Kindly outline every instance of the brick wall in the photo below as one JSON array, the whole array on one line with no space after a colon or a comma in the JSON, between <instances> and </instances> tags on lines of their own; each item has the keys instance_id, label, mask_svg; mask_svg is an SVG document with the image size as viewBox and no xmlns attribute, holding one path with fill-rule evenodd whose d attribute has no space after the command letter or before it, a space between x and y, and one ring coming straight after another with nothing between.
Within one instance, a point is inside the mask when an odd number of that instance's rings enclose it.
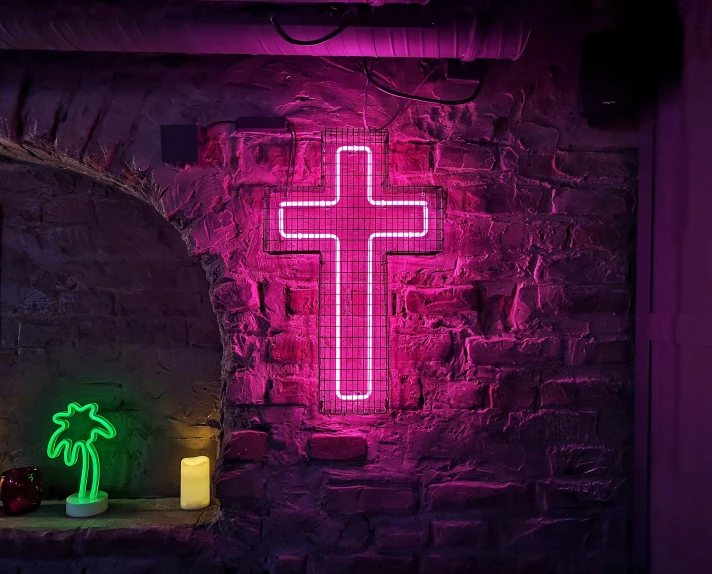
<instances>
[{"instance_id":1,"label":"brick wall","mask_svg":"<svg viewBox=\"0 0 712 574\"><path fill-rule=\"evenodd\" d=\"M389 266L391 353L391 410L388 414L348 418L319 415L317 407L316 321L319 265L313 256L268 256L261 247L263 185L285 183L289 145L287 136L232 135L229 127L207 133L200 164L179 170L159 163L157 125L193 121L201 124L242 115L286 115L301 134L294 183L315 184L320 178L319 131L324 127L361 126L365 84L354 61L264 58L158 59L63 56L51 61L52 70L96 95L75 102L64 85L55 86L50 105L42 82L43 60L5 64L8 89L0 97L0 118L24 118L21 124L0 121L0 147L6 155L68 165L143 198L157 208L181 233L191 253L202 260L223 339L223 451L214 480L223 515L215 533L223 560L242 571L303 572L623 572L628 561L630 434L631 285L636 174L635 132L631 129L592 129L577 115L576 58L582 36L601 22L562 1L550 23L539 28L522 60L494 64L479 100L464 108L411 104L391 124L391 182L439 185L447 190L444 251L435 256L393 260ZM371 92L367 107L370 126L383 125L402 103ZM415 62L382 65L397 86L412 87L422 75ZM464 87L429 83L422 90L454 98ZM105 68L114 70L109 88L97 91L91 78ZM82 127L86 114L98 120L87 140ZM30 87L18 98L27 69L32 70ZM65 121L55 124L59 105Z\"/></svg>"},{"instance_id":2,"label":"brick wall","mask_svg":"<svg viewBox=\"0 0 712 574\"><path fill-rule=\"evenodd\" d=\"M209 302L207 281L199 263L188 256L179 235L148 204L69 172L6 161L0 162L0 207L2 211L2 258L0 276L2 355L0 459L4 468L38 464L45 473L48 497L60 498L77 491L77 468L67 469L60 459L48 460L45 450L53 425L50 417L72 401L95 401L118 429L118 439L101 444L103 487L114 496L178 496L180 458L196 451L216 457L219 428L221 346L217 325Z\"/></svg>"}]
</instances>

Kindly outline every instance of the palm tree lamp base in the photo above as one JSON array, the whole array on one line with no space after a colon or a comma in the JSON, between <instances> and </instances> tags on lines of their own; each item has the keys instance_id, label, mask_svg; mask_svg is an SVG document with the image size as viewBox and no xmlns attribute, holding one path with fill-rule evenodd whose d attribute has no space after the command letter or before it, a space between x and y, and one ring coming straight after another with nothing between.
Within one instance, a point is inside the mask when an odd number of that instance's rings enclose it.
<instances>
[{"instance_id":1,"label":"palm tree lamp base","mask_svg":"<svg viewBox=\"0 0 712 574\"><path fill-rule=\"evenodd\" d=\"M78 493L70 495L66 500L66 514L71 517L84 518L94 516L105 512L108 508L108 497L107 493L103 491L99 491L96 497L85 496L81 498Z\"/></svg>"}]
</instances>

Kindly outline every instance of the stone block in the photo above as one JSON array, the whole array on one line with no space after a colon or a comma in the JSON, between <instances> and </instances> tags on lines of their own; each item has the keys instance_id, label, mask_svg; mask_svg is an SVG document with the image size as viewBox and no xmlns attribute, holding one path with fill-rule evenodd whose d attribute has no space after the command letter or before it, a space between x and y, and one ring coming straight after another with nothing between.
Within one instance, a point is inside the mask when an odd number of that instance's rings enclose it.
<instances>
[{"instance_id":1,"label":"stone block","mask_svg":"<svg viewBox=\"0 0 712 574\"><path fill-rule=\"evenodd\" d=\"M396 173L411 174L428 174L431 170L431 149L430 145L417 143L401 142L396 141L391 145L390 156L391 169Z\"/></svg>"},{"instance_id":2,"label":"stone block","mask_svg":"<svg viewBox=\"0 0 712 574\"><path fill-rule=\"evenodd\" d=\"M118 293L115 297L115 308L118 315L126 317L153 317L160 316L173 318L178 317L199 317L205 315L201 312L204 310L203 295L199 293L181 292L175 292L168 296L163 293Z\"/></svg>"},{"instance_id":3,"label":"stone block","mask_svg":"<svg viewBox=\"0 0 712 574\"><path fill-rule=\"evenodd\" d=\"M492 408L505 410L509 411L514 410L527 410L533 408L537 393L537 386L523 384L515 382L501 382L493 385L489 388L490 403Z\"/></svg>"},{"instance_id":4,"label":"stone block","mask_svg":"<svg viewBox=\"0 0 712 574\"><path fill-rule=\"evenodd\" d=\"M311 457L318 460L341 461L356 459L365 457L367 453L367 445L365 437L358 435L347 435L315 434L311 436L309 441L311 453Z\"/></svg>"},{"instance_id":5,"label":"stone block","mask_svg":"<svg viewBox=\"0 0 712 574\"><path fill-rule=\"evenodd\" d=\"M551 481L537 484L537 493L541 506L549 516L573 516L591 512L600 512L603 508L616 503L616 497L621 495L622 491L614 481L608 480L577 480L573 481Z\"/></svg>"},{"instance_id":6,"label":"stone block","mask_svg":"<svg viewBox=\"0 0 712 574\"><path fill-rule=\"evenodd\" d=\"M559 556L569 554L572 548L583 550L590 550L597 544L598 536L595 523L590 519L541 519L513 520L505 521L500 530L500 537L502 545L505 551L524 555L547 553Z\"/></svg>"},{"instance_id":7,"label":"stone block","mask_svg":"<svg viewBox=\"0 0 712 574\"><path fill-rule=\"evenodd\" d=\"M573 365L602 364L628 364L632 358L633 348L631 341L621 340L607 341L585 340L571 340L568 346L569 363Z\"/></svg>"},{"instance_id":8,"label":"stone block","mask_svg":"<svg viewBox=\"0 0 712 574\"><path fill-rule=\"evenodd\" d=\"M426 335L415 335L397 334L392 337L392 347L396 367L415 366L430 362L446 363L452 357L453 349L452 339L449 333L433 333Z\"/></svg>"},{"instance_id":9,"label":"stone block","mask_svg":"<svg viewBox=\"0 0 712 574\"><path fill-rule=\"evenodd\" d=\"M112 315L114 304L114 297L112 293L102 292L87 292L68 291L59 293L59 306L60 312L64 314L101 315Z\"/></svg>"},{"instance_id":10,"label":"stone block","mask_svg":"<svg viewBox=\"0 0 712 574\"><path fill-rule=\"evenodd\" d=\"M632 213L635 205L635 198L634 193L631 189L624 187L592 187L574 188L560 187L554 190L552 198L552 209L554 213L576 215L607 215L628 214Z\"/></svg>"},{"instance_id":11,"label":"stone block","mask_svg":"<svg viewBox=\"0 0 712 574\"><path fill-rule=\"evenodd\" d=\"M239 470L223 473L218 476L215 485L215 495L222 502L241 502L254 503L259 501L264 497L266 481L264 471L259 468L252 467Z\"/></svg>"},{"instance_id":12,"label":"stone block","mask_svg":"<svg viewBox=\"0 0 712 574\"><path fill-rule=\"evenodd\" d=\"M226 400L233 405L247 405L264 404L267 391L267 380L266 376L255 374L238 372L230 378L227 385Z\"/></svg>"},{"instance_id":13,"label":"stone block","mask_svg":"<svg viewBox=\"0 0 712 574\"><path fill-rule=\"evenodd\" d=\"M280 363L297 364L313 363L314 359L314 343L310 338L300 337L290 333L283 333L272 338L270 349L270 357L272 361Z\"/></svg>"},{"instance_id":14,"label":"stone block","mask_svg":"<svg viewBox=\"0 0 712 574\"><path fill-rule=\"evenodd\" d=\"M287 306L287 312L292 315L317 315L319 306L319 296L318 289L293 289L288 287L286 296Z\"/></svg>"},{"instance_id":15,"label":"stone block","mask_svg":"<svg viewBox=\"0 0 712 574\"><path fill-rule=\"evenodd\" d=\"M581 220L576 222L571 229L571 247L576 250L598 249L611 251L624 248L633 241L633 232L632 217L624 216L619 216L612 218L589 220Z\"/></svg>"},{"instance_id":16,"label":"stone block","mask_svg":"<svg viewBox=\"0 0 712 574\"><path fill-rule=\"evenodd\" d=\"M211 298L214 309L218 312L223 312L234 313L259 308L259 297L257 285L253 280L246 278L241 278L240 280L223 283L212 289L211 294Z\"/></svg>"},{"instance_id":17,"label":"stone block","mask_svg":"<svg viewBox=\"0 0 712 574\"><path fill-rule=\"evenodd\" d=\"M535 273L535 280L540 283L563 284L608 284L623 285L628 283L630 261L624 254L603 254L599 252L580 252L578 253L565 253L552 256L540 257Z\"/></svg>"},{"instance_id":18,"label":"stone block","mask_svg":"<svg viewBox=\"0 0 712 574\"><path fill-rule=\"evenodd\" d=\"M542 384L540 392L541 408L554 408L561 407L591 409L623 405L623 389L621 385L602 382L587 383L583 382L564 382L550 381Z\"/></svg>"},{"instance_id":19,"label":"stone block","mask_svg":"<svg viewBox=\"0 0 712 574\"><path fill-rule=\"evenodd\" d=\"M397 556L386 556L374 554L365 554L361 555L333 556L324 556L321 563L317 565L316 571L320 574L342 574L347 572L351 574L372 574L377 573L400 574L415 574L416 560L414 556L407 557Z\"/></svg>"},{"instance_id":20,"label":"stone block","mask_svg":"<svg viewBox=\"0 0 712 574\"><path fill-rule=\"evenodd\" d=\"M451 511L478 508L497 508L501 510L517 507L531 507L533 503L533 497L530 491L526 486L510 483L466 482L458 481L448 483L431 485L428 490L428 508L432 511Z\"/></svg>"},{"instance_id":21,"label":"stone block","mask_svg":"<svg viewBox=\"0 0 712 574\"><path fill-rule=\"evenodd\" d=\"M328 510L335 513L354 514L368 513L389 514L406 514L413 513L418 507L418 494L412 486L386 486L352 485L350 486L327 486L326 489Z\"/></svg>"},{"instance_id":22,"label":"stone block","mask_svg":"<svg viewBox=\"0 0 712 574\"><path fill-rule=\"evenodd\" d=\"M561 361L563 357L562 341L554 336L545 338L534 338L521 340L507 339L490 340L482 338L469 338L466 342L467 355L470 362L476 365L522 365L532 363L541 363Z\"/></svg>"},{"instance_id":23,"label":"stone block","mask_svg":"<svg viewBox=\"0 0 712 574\"><path fill-rule=\"evenodd\" d=\"M637 170L637 155L634 151L609 153L603 152L565 152L561 151L556 154L555 165L563 174L588 181L604 182L609 181L621 182L634 177Z\"/></svg>"},{"instance_id":24,"label":"stone block","mask_svg":"<svg viewBox=\"0 0 712 574\"><path fill-rule=\"evenodd\" d=\"M493 572L497 571L482 565L482 558L465 555L441 554L429 553L421 556L420 563L419 574L469 574L477 572Z\"/></svg>"},{"instance_id":25,"label":"stone block","mask_svg":"<svg viewBox=\"0 0 712 574\"><path fill-rule=\"evenodd\" d=\"M479 303L478 319L483 335L490 336L504 333L510 331L512 327L512 307L517 288L516 284L512 282L496 281L481 281L476 283Z\"/></svg>"},{"instance_id":26,"label":"stone block","mask_svg":"<svg viewBox=\"0 0 712 574\"><path fill-rule=\"evenodd\" d=\"M554 128L541 125L534 123L521 123L516 125L511 129L514 136L518 141L522 148L530 153L551 153L555 151L559 136L559 131Z\"/></svg>"},{"instance_id":27,"label":"stone block","mask_svg":"<svg viewBox=\"0 0 712 574\"><path fill-rule=\"evenodd\" d=\"M542 410L529 416L516 413L511 414L508 430L516 435L523 443L552 442L584 443L597 437L597 414L593 412L565 412L550 410Z\"/></svg>"},{"instance_id":28,"label":"stone block","mask_svg":"<svg viewBox=\"0 0 712 574\"><path fill-rule=\"evenodd\" d=\"M305 574L307 571L307 562L308 558L306 554L298 553L283 553L276 556L271 570L271 574Z\"/></svg>"},{"instance_id":29,"label":"stone block","mask_svg":"<svg viewBox=\"0 0 712 574\"><path fill-rule=\"evenodd\" d=\"M424 547L428 541L429 535L427 527L396 525L383 524L377 527L375 531L375 540L377 548L388 549L404 549L413 550Z\"/></svg>"},{"instance_id":30,"label":"stone block","mask_svg":"<svg viewBox=\"0 0 712 574\"><path fill-rule=\"evenodd\" d=\"M181 319L172 320L168 318L164 320L138 317L126 318L117 322L118 334L122 343L139 344L150 344L174 347L186 346L188 341L185 321Z\"/></svg>"},{"instance_id":31,"label":"stone block","mask_svg":"<svg viewBox=\"0 0 712 574\"><path fill-rule=\"evenodd\" d=\"M470 549L487 547L489 540L489 526L487 522L482 520L434 520L431 525L432 534L434 547L461 547Z\"/></svg>"},{"instance_id":32,"label":"stone block","mask_svg":"<svg viewBox=\"0 0 712 574\"><path fill-rule=\"evenodd\" d=\"M188 340L191 345L200 346L221 346L221 339L219 329L215 320L206 321L190 320L187 322L188 334Z\"/></svg>"},{"instance_id":33,"label":"stone block","mask_svg":"<svg viewBox=\"0 0 712 574\"><path fill-rule=\"evenodd\" d=\"M95 220L95 213L93 200L77 198L72 200L55 200L47 202L42 205L42 221L47 224L52 225L81 224L91 225Z\"/></svg>"},{"instance_id":34,"label":"stone block","mask_svg":"<svg viewBox=\"0 0 712 574\"><path fill-rule=\"evenodd\" d=\"M434 288L427 289L413 288L407 289L405 295L405 305L408 312L427 315L448 315L463 312L475 311L477 304L477 291L471 286Z\"/></svg>"},{"instance_id":35,"label":"stone block","mask_svg":"<svg viewBox=\"0 0 712 574\"><path fill-rule=\"evenodd\" d=\"M182 560L178 557L165 557L161 558L157 557L146 558L124 557L120 558L104 557L99 558L85 558L77 562L80 572L88 574L154 574L157 572L180 572L182 569Z\"/></svg>"},{"instance_id":36,"label":"stone block","mask_svg":"<svg viewBox=\"0 0 712 574\"><path fill-rule=\"evenodd\" d=\"M318 387L317 382L309 379L298 377L274 377L271 381L271 385L266 392L270 403L277 405L293 405L310 406L318 404L317 399L317 393Z\"/></svg>"},{"instance_id":37,"label":"stone block","mask_svg":"<svg viewBox=\"0 0 712 574\"><path fill-rule=\"evenodd\" d=\"M569 446L552 447L547 453L553 475L567 477L594 477L621 474L621 453L609 448L599 447Z\"/></svg>"},{"instance_id":38,"label":"stone block","mask_svg":"<svg viewBox=\"0 0 712 574\"><path fill-rule=\"evenodd\" d=\"M251 461L264 459L267 455L268 451L267 440L269 435L265 432L250 430L243 430L230 433L224 453L224 458L230 460L236 460Z\"/></svg>"},{"instance_id":39,"label":"stone block","mask_svg":"<svg viewBox=\"0 0 712 574\"><path fill-rule=\"evenodd\" d=\"M487 389L485 385L480 385L475 382L463 381L435 381L431 391L429 388L427 402L434 410L445 409L479 409L484 407L487 394Z\"/></svg>"},{"instance_id":40,"label":"stone block","mask_svg":"<svg viewBox=\"0 0 712 574\"><path fill-rule=\"evenodd\" d=\"M488 171L494 167L495 163L495 158L494 147L484 144L468 144L456 142L444 142L437 145L435 157L435 165L437 170L452 172L465 172Z\"/></svg>"},{"instance_id":41,"label":"stone block","mask_svg":"<svg viewBox=\"0 0 712 574\"><path fill-rule=\"evenodd\" d=\"M73 321L69 322L49 319L45 320L27 318L20 320L18 345L21 347L29 347L42 348L48 346L65 346L72 345L74 340L79 336L78 327Z\"/></svg>"},{"instance_id":42,"label":"stone block","mask_svg":"<svg viewBox=\"0 0 712 574\"><path fill-rule=\"evenodd\" d=\"M390 407L394 410L412 410L421 408L422 392L420 381L417 375L409 375L407 374L401 375L391 372L390 397Z\"/></svg>"}]
</instances>

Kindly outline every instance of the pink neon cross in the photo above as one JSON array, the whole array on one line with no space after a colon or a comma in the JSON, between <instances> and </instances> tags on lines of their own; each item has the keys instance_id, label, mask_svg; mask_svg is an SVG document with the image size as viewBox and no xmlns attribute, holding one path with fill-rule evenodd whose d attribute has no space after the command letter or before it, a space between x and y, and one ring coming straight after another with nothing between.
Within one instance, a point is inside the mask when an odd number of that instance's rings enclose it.
<instances>
[{"instance_id":1,"label":"pink neon cross","mask_svg":"<svg viewBox=\"0 0 712 574\"><path fill-rule=\"evenodd\" d=\"M385 157L387 146L385 134L351 131L346 141L335 132L325 132L323 143L326 185L319 188L300 188L270 194L265 221L270 223L265 232L267 250L273 253L319 253L322 265L320 274L319 345L321 380L321 407L324 412L349 413L385 412L388 405L388 376L387 281L386 258L387 254L416 254L433 253L439 250L442 233L440 194L433 188L388 188Z\"/></svg>"}]
</instances>

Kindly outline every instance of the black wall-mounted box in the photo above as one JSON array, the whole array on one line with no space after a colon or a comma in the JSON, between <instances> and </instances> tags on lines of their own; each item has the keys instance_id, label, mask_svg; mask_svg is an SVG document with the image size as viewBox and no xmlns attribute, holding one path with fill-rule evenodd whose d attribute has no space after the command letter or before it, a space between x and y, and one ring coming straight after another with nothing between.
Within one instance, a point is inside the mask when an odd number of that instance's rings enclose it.
<instances>
[{"instance_id":1,"label":"black wall-mounted box","mask_svg":"<svg viewBox=\"0 0 712 574\"><path fill-rule=\"evenodd\" d=\"M178 165L197 163L198 159L199 129L197 125L189 124L191 125L165 125L161 126L161 155L163 163Z\"/></svg>"}]
</instances>

